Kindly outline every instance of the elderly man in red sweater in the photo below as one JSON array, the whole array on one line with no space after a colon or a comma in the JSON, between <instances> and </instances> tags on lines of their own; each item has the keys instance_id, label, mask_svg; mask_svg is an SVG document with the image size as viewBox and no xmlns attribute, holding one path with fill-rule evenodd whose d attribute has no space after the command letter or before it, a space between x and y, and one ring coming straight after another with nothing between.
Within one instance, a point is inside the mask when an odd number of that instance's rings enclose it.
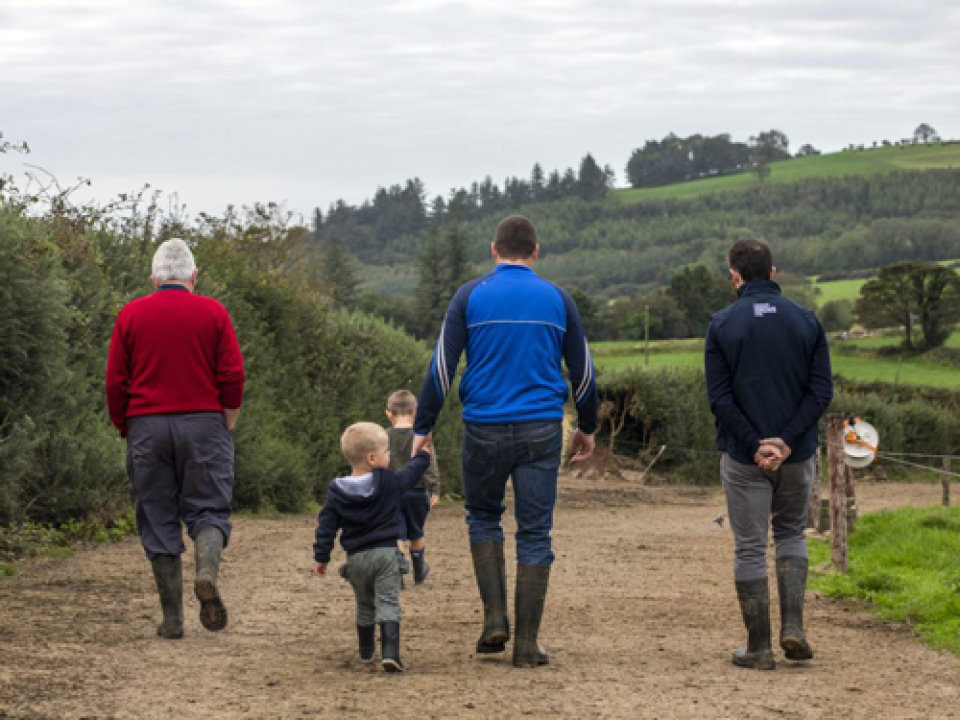
<instances>
[{"instance_id":1,"label":"elderly man in red sweater","mask_svg":"<svg viewBox=\"0 0 960 720\"><path fill-rule=\"evenodd\" d=\"M125 305L118 316L110 344L105 384L110 418L127 442L127 465L134 492L139 536L155 575L163 616L157 635L171 639L183 637L182 569L181 555L185 550L181 527L182 521L195 544L196 561L195 593L201 604L200 621L207 630L218 631L227 625L227 613L216 585L221 554L229 539L234 457L232 432L242 403L245 378L242 354L228 313L217 301L194 294L198 274L192 252L182 239L170 239L160 245L153 258L152 279L156 292Z\"/></svg>"}]
</instances>

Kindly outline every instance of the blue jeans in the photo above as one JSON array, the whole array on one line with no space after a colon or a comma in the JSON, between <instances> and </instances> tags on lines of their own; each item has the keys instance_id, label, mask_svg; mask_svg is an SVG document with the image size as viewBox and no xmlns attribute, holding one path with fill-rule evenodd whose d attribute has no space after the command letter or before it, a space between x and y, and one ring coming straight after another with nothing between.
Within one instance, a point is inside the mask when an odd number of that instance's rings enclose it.
<instances>
[{"instance_id":1,"label":"blue jeans","mask_svg":"<svg viewBox=\"0 0 960 720\"><path fill-rule=\"evenodd\" d=\"M506 507L503 503L507 479L512 476L515 501L517 560L522 565L550 566L554 559L550 535L557 495L557 484L562 448L562 424L558 421L487 425L465 424L462 458L465 503L471 546L491 541L503 542L501 518Z\"/></svg>"}]
</instances>

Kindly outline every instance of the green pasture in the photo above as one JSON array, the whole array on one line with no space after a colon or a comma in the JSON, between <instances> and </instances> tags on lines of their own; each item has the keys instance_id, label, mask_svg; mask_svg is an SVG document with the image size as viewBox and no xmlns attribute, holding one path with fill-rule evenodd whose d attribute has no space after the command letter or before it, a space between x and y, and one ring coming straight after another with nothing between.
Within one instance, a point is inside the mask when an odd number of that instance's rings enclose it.
<instances>
[{"instance_id":1,"label":"green pasture","mask_svg":"<svg viewBox=\"0 0 960 720\"><path fill-rule=\"evenodd\" d=\"M855 301L859 298L861 288L867 279L849 279L845 280L830 281L822 283L814 282L813 286L817 292L817 301L821 306L827 302L839 300L846 300Z\"/></svg>"},{"instance_id":2,"label":"green pasture","mask_svg":"<svg viewBox=\"0 0 960 720\"><path fill-rule=\"evenodd\" d=\"M960 372L956 368L910 359L905 360L863 357L851 357L834 354L832 358L833 371L842 377L859 382L880 382L953 389L960 389ZM650 369L669 368L703 368L702 341L698 340L652 342L649 363ZM598 343L593 346L593 358L598 369L602 371L614 371L645 366L642 343ZM960 347L960 335L954 334L947 345L953 347ZM888 341L896 345L897 338L871 338L866 341Z\"/></svg>"},{"instance_id":3,"label":"green pasture","mask_svg":"<svg viewBox=\"0 0 960 720\"><path fill-rule=\"evenodd\" d=\"M935 648L949 650L960 655L960 508L938 508L926 509L906 508L888 512L867 514L858 519L855 531L850 536L848 550L848 573L844 575L829 572L830 547L825 541L810 542L811 566L814 570L810 586L831 597L866 600L875 612L885 619L910 622L923 639Z\"/></svg>"},{"instance_id":4,"label":"green pasture","mask_svg":"<svg viewBox=\"0 0 960 720\"><path fill-rule=\"evenodd\" d=\"M853 175L865 175L896 170L917 170L960 167L960 145L929 144L912 146L869 149L864 151L843 152L794 159L770 164L771 173L766 182L791 182L810 177L839 177ZM620 201L628 203L638 202L648 198L682 198L693 197L715 191L732 190L754 186L759 182L751 172L743 172L735 175L693 181L655 188L630 188L618 190L615 195Z\"/></svg>"}]
</instances>

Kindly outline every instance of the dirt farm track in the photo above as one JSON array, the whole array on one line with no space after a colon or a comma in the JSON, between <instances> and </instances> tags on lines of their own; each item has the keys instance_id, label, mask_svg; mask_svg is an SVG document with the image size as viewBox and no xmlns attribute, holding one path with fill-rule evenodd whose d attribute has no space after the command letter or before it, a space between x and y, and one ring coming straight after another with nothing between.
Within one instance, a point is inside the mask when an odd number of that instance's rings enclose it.
<instances>
[{"instance_id":1,"label":"dirt farm track","mask_svg":"<svg viewBox=\"0 0 960 720\"><path fill-rule=\"evenodd\" d=\"M199 625L196 602L188 595L186 638L178 642L160 641L153 636L158 610L148 566L135 539L78 553L74 559L38 561L22 565L18 576L0 581L0 718L394 718L519 717L606 718L960 718L960 660L925 648L905 626L889 625L843 604L808 593L809 629L818 656L807 668L781 661L774 673L741 670L729 664L729 653L743 637L731 576L732 546L729 530L713 521L726 512L718 490L640 488L624 482L563 479L554 535L556 558L541 640L551 652L551 666L537 670L513 670L508 655L479 659L472 654L480 619L461 506L441 505L428 524L429 556L434 572L425 586L404 591L403 656L409 672L396 676L356 662L351 590L336 575L321 582L311 576L312 517L240 518L224 561L222 587L232 623L222 634L207 634ZM859 489L862 512L909 504L932 505L939 501L939 486L876 485ZM184 584L192 583L192 561L188 554Z\"/></svg>"}]
</instances>

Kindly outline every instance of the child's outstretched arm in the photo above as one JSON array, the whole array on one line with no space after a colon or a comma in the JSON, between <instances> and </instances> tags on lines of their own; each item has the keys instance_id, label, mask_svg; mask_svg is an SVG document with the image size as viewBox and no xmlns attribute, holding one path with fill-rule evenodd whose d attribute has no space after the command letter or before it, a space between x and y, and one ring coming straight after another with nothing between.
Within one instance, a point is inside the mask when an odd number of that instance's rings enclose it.
<instances>
[{"instance_id":1,"label":"child's outstretched arm","mask_svg":"<svg viewBox=\"0 0 960 720\"><path fill-rule=\"evenodd\" d=\"M405 492L418 484L429 466L431 461L431 457L426 450L421 450L403 469L393 475L399 487L401 493Z\"/></svg>"},{"instance_id":2,"label":"child's outstretched arm","mask_svg":"<svg viewBox=\"0 0 960 720\"><path fill-rule=\"evenodd\" d=\"M326 567L330 560L330 557L341 521L338 513L328 500L320 511L314 546L315 574L319 577L324 577L326 573Z\"/></svg>"}]
</instances>

